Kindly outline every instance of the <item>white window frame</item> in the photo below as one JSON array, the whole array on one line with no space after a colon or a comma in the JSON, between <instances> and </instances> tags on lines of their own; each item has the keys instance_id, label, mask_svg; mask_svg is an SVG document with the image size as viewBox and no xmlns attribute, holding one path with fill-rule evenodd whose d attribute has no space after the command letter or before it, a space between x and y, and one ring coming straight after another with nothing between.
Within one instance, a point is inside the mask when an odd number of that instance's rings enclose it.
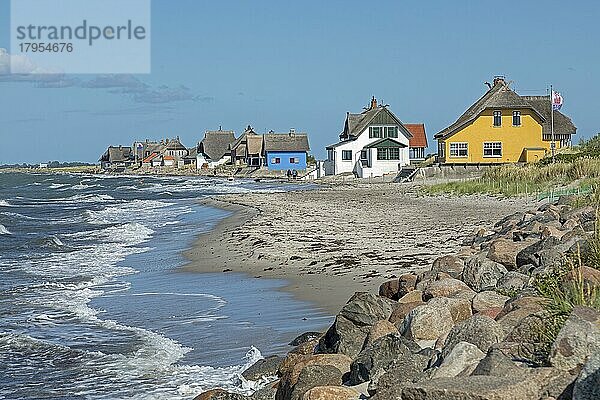
<instances>
[{"instance_id":1,"label":"white window frame","mask_svg":"<svg viewBox=\"0 0 600 400\"><path fill-rule=\"evenodd\" d=\"M450 143L449 144L449 157L452 158L468 158L468 143L466 142L452 142ZM466 151L465 152L464 155L460 155L462 150ZM452 149L454 145L455 149Z\"/></svg>"},{"instance_id":2,"label":"white window frame","mask_svg":"<svg viewBox=\"0 0 600 400\"><path fill-rule=\"evenodd\" d=\"M502 158L502 142L484 142L483 145L483 157L486 158ZM487 155L486 154L486 150L491 151L491 153Z\"/></svg>"},{"instance_id":3,"label":"white window frame","mask_svg":"<svg viewBox=\"0 0 600 400\"><path fill-rule=\"evenodd\" d=\"M492 120L493 127L499 128L502 127L502 111L500 110L494 110L493 113L493 122ZM500 124L498 125L495 124L496 120L496 114L499 114L500 122Z\"/></svg>"},{"instance_id":4,"label":"white window frame","mask_svg":"<svg viewBox=\"0 0 600 400\"><path fill-rule=\"evenodd\" d=\"M513 127L521 127L522 125L522 115L520 110L514 110L512 114L512 123ZM518 115L518 118L519 124L515 124L515 117L517 117Z\"/></svg>"}]
</instances>

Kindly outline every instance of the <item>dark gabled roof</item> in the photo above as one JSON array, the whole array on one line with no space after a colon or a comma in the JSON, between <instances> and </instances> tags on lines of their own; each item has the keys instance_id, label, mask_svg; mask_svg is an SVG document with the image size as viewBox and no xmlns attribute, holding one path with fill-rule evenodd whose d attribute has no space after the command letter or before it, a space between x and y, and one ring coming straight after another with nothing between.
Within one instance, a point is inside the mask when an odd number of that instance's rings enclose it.
<instances>
[{"instance_id":1,"label":"dark gabled roof","mask_svg":"<svg viewBox=\"0 0 600 400\"><path fill-rule=\"evenodd\" d=\"M425 125L421 123L422 124L404 124L405 127L412 133L413 137L409 141L409 146L412 148L427 148L428 146L427 137L425 131Z\"/></svg>"},{"instance_id":2,"label":"dark gabled roof","mask_svg":"<svg viewBox=\"0 0 600 400\"><path fill-rule=\"evenodd\" d=\"M359 136L367 127L373 123L378 123L377 120L386 120L385 124L392 123L400 127L400 132L409 139L413 136L412 134L396 116L385 106L379 106L375 105L359 114L347 113L343 131L340 135L340 139L353 139Z\"/></svg>"},{"instance_id":3,"label":"dark gabled roof","mask_svg":"<svg viewBox=\"0 0 600 400\"><path fill-rule=\"evenodd\" d=\"M168 144L167 142L166 145L165 150L177 151L178 150L187 150L187 149L180 141L178 136L177 138L168 140Z\"/></svg>"},{"instance_id":4,"label":"dark gabled roof","mask_svg":"<svg viewBox=\"0 0 600 400\"><path fill-rule=\"evenodd\" d=\"M230 153L230 145L236 141L234 131L227 131L220 130L216 131L206 131L204 138L200 143L198 151L204 154L210 159L215 161Z\"/></svg>"},{"instance_id":5,"label":"dark gabled roof","mask_svg":"<svg viewBox=\"0 0 600 400\"><path fill-rule=\"evenodd\" d=\"M308 138L305 133L287 133L281 134L273 133L263 134L264 142L264 151L267 152L278 151L301 152L307 152L310 150Z\"/></svg>"},{"instance_id":6,"label":"dark gabled roof","mask_svg":"<svg viewBox=\"0 0 600 400\"><path fill-rule=\"evenodd\" d=\"M514 92L502 78L495 81L493 86L452 124L435 135L436 139L449 137L456 132L476 119L484 110L491 109L504 109L508 108L517 109L530 109L540 118L544 133L550 132L550 102L548 96L521 96ZM556 119L559 113L555 112L555 133L575 133L576 129L569 118L562 114L558 117L561 121L558 125ZM573 131L569 131L572 127Z\"/></svg>"},{"instance_id":7,"label":"dark gabled roof","mask_svg":"<svg viewBox=\"0 0 600 400\"><path fill-rule=\"evenodd\" d=\"M107 150L101 157L99 160L101 162L110 162L110 163L130 161L134 159L134 156L132 147L126 146L109 146Z\"/></svg>"},{"instance_id":8,"label":"dark gabled roof","mask_svg":"<svg viewBox=\"0 0 600 400\"><path fill-rule=\"evenodd\" d=\"M542 134L551 134L551 103L550 96L522 96L529 103L543 116L545 120L542 124ZM560 111L554 110L554 130L555 134L576 134L577 129L570 118L560 112Z\"/></svg>"},{"instance_id":9,"label":"dark gabled roof","mask_svg":"<svg viewBox=\"0 0 600 400\"><path fill-rule=\"evenodd\" d=\"M186 149L188 150L188 154L182 158L187 159L196 159L198 152L198 146L196 146L194 147Z\"/></svg>"},{"instance_id":10,"label":"dark gabled roof","mask_svg":"<svg viewBox=\"0 0 600 400\"><path fill-rule=\"evenodd\" d=\"M396 141L390 138L382 138L371 143L364 147L365 149L370 148L375 148L394 147L402 148L409 147L404 144Z\"/></svg>"}]
</instances>

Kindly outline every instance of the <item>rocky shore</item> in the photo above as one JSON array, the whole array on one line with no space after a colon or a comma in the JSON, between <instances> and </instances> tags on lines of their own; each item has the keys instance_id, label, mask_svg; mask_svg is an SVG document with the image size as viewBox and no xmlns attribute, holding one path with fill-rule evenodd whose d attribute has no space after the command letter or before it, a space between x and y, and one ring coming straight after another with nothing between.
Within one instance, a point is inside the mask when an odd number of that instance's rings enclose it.
<instances>
[{"instance_id":1,"label":"rocky shore","mask_svg":"<svg viewBox=\"0 0 600 400\"><path fill-rule=\"evenodd\" d=\"M518 211L498 221L492 229L482 229L467 237L458 253L442 255L424 270L409 272L381 284L377 292L361 291L355 293L337 314L333 323L325 333L308 332L291 343L293 347L285 357L273 356L260 361L244 373L242 379L262 382L262 388L249 397L214 389L199 395L195 400L322 400L375 399L428 400L565 399L588 400L600 398L600 315L599 309L600 272L597 268L596 209L590 206L577 207L567 198L554 205L546 204L533 211Z\"/></svg>"}]
</instances>

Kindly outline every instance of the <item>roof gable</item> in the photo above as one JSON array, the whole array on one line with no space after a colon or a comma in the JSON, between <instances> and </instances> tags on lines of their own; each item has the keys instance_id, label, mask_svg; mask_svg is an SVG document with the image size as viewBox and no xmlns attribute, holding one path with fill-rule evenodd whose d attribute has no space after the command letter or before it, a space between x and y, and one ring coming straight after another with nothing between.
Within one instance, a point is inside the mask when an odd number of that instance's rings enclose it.
<instances>
[{"instance_id":1,"label":"roof gable","mask_svg":"<svg viewBox=\"0 0 600 400\"><path fill-rule=\"evenodd\" d=\"M371 125L395 125L399 127L400 132L408 139L412 138L412 134L396 116L385 106L378 106L357 114L348 113L346 118L344 130L340 136L340 139L350 139L358 137L361 134Z\"/></svg>"},{"instance_id":2,"label":"roof gable","mask_svg":"<svg viewBox=\"0 0 600 400\"><path fill-rule=\"evenodd\" d=\"M550 134L552 129L551 124L552 113L550 96L522 96L527 101L543 116L545 120L542 124L542 134ZM575 134L577 129L570 118L563 114L559 110L554 110L554 130L555 134Z\"/></svg>"},{"instance_id":3,"label":"roof gable","mask_svg":"<svg viewBox=\"0 0 600 400\"><path fill-rule=\"evenodd\" d=\"M364 147L365 149L368 148L390 148L388 147L397 148L403 148L408 147L404 144L396 141L390 138L384 138L375 141Z\"/></svg>"},{"instance_id":4,"label":"roof gable","mask_svg":"<svg viewBox=\"0 0 600 400\"><path fill-rule=\"evenodd\" d=\"M264 152L275 151L306 152L310 150L307 133L286 133L282 134L270 133L264 135Z\"/></svg>"},{"instance_id":5,"label":"roof gable","mask_svg":"<svg viewBox=\"0 0 600 400\"><path fill-rule=\"evenodd\" d=\"M212 160L219 160L230 152L230 145L236 141L234 131L227 131L219 130L217 131L206 131L204 137L199 146L199 151L207 156Z\"/></svg>"},{"instance_id":6,"label":"roof gable","mask_svg":"<svg viewBox=\"0 0 600 400\"><path fill-rule=\"evenodd\" d=\"M545 123L545 118L535 107L521 96L516 93L502 80L497 80L493 86L480 98L472 105L452 124L435 135L434 138L447 138L455 133L465 126L474 121L484 111L490 109L530 109Z\"/></svg>"},{"instance_id":7,"label":"roof gable","mask_svg":"<svg viewBox=\"0 0 600 400\"><path fill-rule=\"evenodd\" d=\"M409 141L409 147L420 147L427 148L428 146L427 137L425 131L425 124L404 124L405 127L412 133L413 137Z\"/></svg>"}]
</instances>

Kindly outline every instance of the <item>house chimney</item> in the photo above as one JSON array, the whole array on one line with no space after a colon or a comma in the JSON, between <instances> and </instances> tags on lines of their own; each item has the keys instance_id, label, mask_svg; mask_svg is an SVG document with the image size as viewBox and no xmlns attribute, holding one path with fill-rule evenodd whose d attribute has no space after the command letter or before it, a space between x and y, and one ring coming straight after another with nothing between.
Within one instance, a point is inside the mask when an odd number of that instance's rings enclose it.
<instances>
[{"instance_id":1,"label":"house chimney","mask_svg":"<svg viewBox=\"0 0 600 400\"><path fill-rule=\"evenodd\" d=\"M296 132L295 129L296 128L290 128L289 136L294 137Z\"/></svg>"},{"instance_id":2,"label":"house chimney","mask_svg":"<svg viewBox=\"0 0 600 400\"><path fill-rule=\"evenodd\" d=\"M499 75L498 75L494 77L493 85L495 86L501 84L501 85L505 85L505 76Z\"/></svg>"},{"instance_id":3,"label":"house chimney","mask_svg":"<svg viewBox=\"0 0 600 400\"><path fill-rule=\"evenodd\" d=\"M371 110L377 108L377 101L375 97L373 96L371 100L371 104L370 108Z\"/></svg>"}]
</instances>

